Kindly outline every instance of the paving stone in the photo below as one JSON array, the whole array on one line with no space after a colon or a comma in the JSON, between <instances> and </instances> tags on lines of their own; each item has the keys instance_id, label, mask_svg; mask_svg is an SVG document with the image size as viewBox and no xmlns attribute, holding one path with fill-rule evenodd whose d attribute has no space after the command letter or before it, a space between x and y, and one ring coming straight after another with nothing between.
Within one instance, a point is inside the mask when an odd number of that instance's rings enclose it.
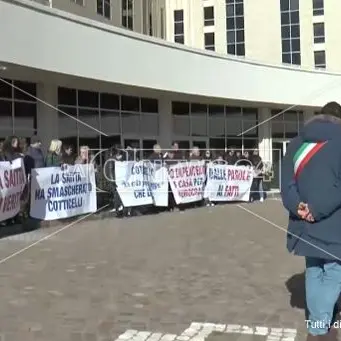
<instances>
[{"instance_id":1,"label":"paving stone","mask_svg":"<svg viewBox=\"0 0 341 341\"><path fill-rule=\"evenodd\" d=\"M139 332L148 332L154 334L139 334L135 341L174 341L176 337L189 337L193 341L202 341L210 339L213 331L222 332L226 327L231 333L220 335L226 340L265 340L267 334L237 334L232 331L242 331L243 326L253 327L256 333L256 326L275 328L298 328L300 332L295 340L305 337L304 310L301 306L304 262L298 257L288 255L285 246L285 233L244 211L234 204L187 210L180 214L165 213L129 219L107 219L82 222L40 243L0 265L0 330L16 340L28 339L33 335L21 326L36 326L37 339L53 341L68 340L81 335L90 339L94 336L97 340L117 340L121 334L129 335L120 340L130 340ZM0 240L0 259L8 256L60 228L55 226L27 233L23 236ZM268 201L261 205L244 205L249 209L281 226L286 227L287 216L279 201ZM289 289L287 282L297 275L295 289ZM124 334L126 330L136 330L135 334ZM190 332L180 336L189 326ZM231 329L232 324L238 325L236 330Z\"/></svg>"}]
</instances>

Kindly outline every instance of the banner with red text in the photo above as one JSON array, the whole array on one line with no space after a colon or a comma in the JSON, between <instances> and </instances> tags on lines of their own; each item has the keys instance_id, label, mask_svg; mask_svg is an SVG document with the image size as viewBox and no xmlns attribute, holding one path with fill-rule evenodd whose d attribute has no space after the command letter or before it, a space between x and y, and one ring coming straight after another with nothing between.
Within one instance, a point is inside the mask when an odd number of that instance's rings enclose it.
<instances>
[{"instance_id":1,"label":"banner with red text","mask_svg":"<svg viewBox=\"0 0 341 341\"><path fill-rule=\"evenodd\" d=\"M25 187L26 183L26 176L22 158L17 158L12 163L8 162L0 162L0 221L4 221L11 218L15 216L19 213L21 205L21 201L20 199Z\"/></svg>"},{"instance_id":2,"label":"banner with red text","mask_svg":"<svg viewBox=\"0 0 341 341\"><path fill-rule=\"evenodd\" d=\"M174 165L169 167L168 174L168 178L170 185L171 189L173 193L176 204L184 204L199 201L203 199L203 195L204 191L206 176L206 170L205 161L200 161L192 160L194 161L185 162Z\"/></svg>"},{"instance_id":3,"label":"banner with red text","mask_svg":"<svg viewBox=\"0 0 341 341\"><path fill-rule=\"evenodd\" d=\"M204 197L212 201L249 201L251 187L253 180L253 171L251 167L209 164L207 166L207 181L205 189Z\"/></svg>"}]
</instances>

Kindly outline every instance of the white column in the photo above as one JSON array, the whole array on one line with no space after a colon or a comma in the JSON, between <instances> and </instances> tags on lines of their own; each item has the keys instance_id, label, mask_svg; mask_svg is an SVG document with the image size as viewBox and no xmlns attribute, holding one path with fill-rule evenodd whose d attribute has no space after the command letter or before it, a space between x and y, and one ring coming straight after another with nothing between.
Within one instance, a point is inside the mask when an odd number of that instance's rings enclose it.
<instances>
[{"instance_id":1,"label":"white column","mask_svg":"<svg viewBox=\"0 0 341 341\"><path fill-rule=\"evenodd\" d=\"M46 151L52 139L58 138L58 113L57 109L58 101L58 88L56 85L45 83L39 83L37 86L37 96L39 100L37 108L37 134L42 141L42 145L44 150Z\"/></svg>"},{"instance_id":2,"label":"white column","mask_svg":"<svg viewBox=\"0 0 341 341\"><path fill-rule=\"evenodd\" d=\"M264 161L267 161L272 162L272 148L271 125L271 120L269 121L271 117L271 110L268 108L260 108L259 111L258 118L258 122L261 123L258 127L259 141L259 153L261 157Z\"/></svg>"},{"instance_id":3,"label":"white column","mask_svg":"<svg viewBox=\"0 0 341 341\"><path fill-rule=\"evenodd\" d=\"M160 140L158 141L161 145L161 147L166 149L171 147L172 140L173 134L172 111L172 103L171 99L166 97L162 97L159 101L159 134Z\"/></svg>"}]
</instances>

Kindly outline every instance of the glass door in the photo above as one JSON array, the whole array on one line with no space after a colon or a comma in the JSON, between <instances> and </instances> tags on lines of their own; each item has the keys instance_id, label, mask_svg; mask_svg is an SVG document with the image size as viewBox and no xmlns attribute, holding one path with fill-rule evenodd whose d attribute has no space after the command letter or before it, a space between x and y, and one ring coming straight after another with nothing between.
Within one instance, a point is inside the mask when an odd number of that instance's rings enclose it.
<instances>
[{"instance_id":1,"label":"glass door","mask_svg":"<svg viewBox=\"0 0 341 341\"><path fill-rule=\"evenodd\" d=\"M278 140L278 141L274 140L272 143L272 161L273 177L270 184L271 184L271 189L274 190L279 190L281 189L281 185L280 181L281 177L281 171L282 159L286 153L287 147L289 143L289 141Z\"/></svg>"}]
</instances>

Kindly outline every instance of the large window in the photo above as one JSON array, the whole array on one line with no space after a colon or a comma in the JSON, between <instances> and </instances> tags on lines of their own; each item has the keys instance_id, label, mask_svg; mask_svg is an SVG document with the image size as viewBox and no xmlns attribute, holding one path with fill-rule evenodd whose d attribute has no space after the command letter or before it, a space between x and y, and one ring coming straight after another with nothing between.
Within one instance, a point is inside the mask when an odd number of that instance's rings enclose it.
<instances>
[{"instance_id":1,"label":"large window","mask_svg":"<svg viewBox=\"0 0 341 341\"><path fill-rule=\"evenodd\" d=\"M90 91L72 89L59 87L58 92L58 108L63 112L59 114L59 137L65 141L73 144L77 149L81 145L86 145L94 149L107 148L117 144L123 144L125 135L153 140L158 137L159 133L158 100L151 98L145 98L107 93L101 93ZM105 136L101 133L103 133L109 136Z\"/></svg>"},{"instance_id":2,"label":"large window","mask_svg":"<svg viewBox=\"0 0 341 341\"><path fill-rule=\"evenodd\" d=\"M272 110L271 128L272 132L272 137L275 138L286 139L290 139L298 135L303 125L304 119L303 112L299 111L294 111L292 110L281 113L284 110Z\"/></svg>"},{"instance_id":3,"label":"large window","mask_svg":"<svg viewBox=\"0 0 341 341\"><path fill-rule=\"evenodd\" d=\"M324 0L313 0L313 15L316 16L320 15L324 15Z\"/></svg>"},{"instance_id":4,"label":"large window","mask_svg":"<svg viewBox=\"0 0 341 341\"><path fill-rule=\"evenodd\" d=\"M28 82L16 81L5 79L4 81L0 80L0 139L4 139L6 136L13 135L28 138L36 133L37 125L37 113L36 90L36 84Z\"/></svg>"},{"instance_id":5,"label":"large window","mask_svg":"<svg viewBox=\"0 0 341 341\"><path fill-rule=\"evenodd\" d=\"M226 25L227 49L227 53L232 55L245 56L245 45L244 22L244 9L243 0L226 0Z\"/></svg>"},{"instance_id":6,"label":"large window","mask_svg":"<svg viewBox=\"0 0 341 341\"><path fill-rule=\"evenodd\" d=\"M208 6L210 7L204 7L204 26L213 26L214 24L214 7L212 6Z\"/></svg>"},{"instance_id":7,"label":"large window","mask_svg":"<svg viewBox=\"0 0 341 341\"><path fill-rule=\"evenodd\" d=\"M223 149L234 146L238 146L241 148L253 148L257 147L258 141L258 130L256 127L258 120L258 110L254 108L231 107L222 105L209 105L200 103L172 102L173 128L174 140L184 140L185 138L193 140L206 138L209 139L210 148ZM243 132L243 136L237 136Z\"/></svg>"},{"instance_id":8,"label":"large window","mask_svg":"<svg viewBox=\"0 0 341 341\"><path fill-rule=\"evenodd\" d=\"M111 0L97 0L97 13L102 16L103 16L108 19L111 19Z\"/></svg>"},{"instance_id":9,"label":"large window","mask_svg":"<svg viewBox=\"0 0 341 341\"><path fill-rule=\"evenodd\" d=\"M133 0L122 0L122 26L128 29L133 30L133 15L134 11L133 4Z\"/></svg>"},{"instance_id":10,"label":"large window","mask_svg":"<svg viewBox=\"0 0 341 341\"><path fill-rule=\"evenodd\" d=\"M184 44L184 11L182 10L175 10L174 13L174 41L177 43Z\"/></svg>"},{"instance_id":11,"label":"large window","mask_svg":"<svg viewBox=\"0 0 341 341\"><path fill-rule=\"evenodd\" d=\"M320 50L322 51L314 51L314 57L315 67L317 68L321 68L325 69L326 67L326 54L324 50Z\"/></svg>"},{"instance_id":12,"label":"large window","mask_svg":"<svg viewBox=\"0 0 341 341\"><path fill-rule=\"evenodd\" d=\"M290 64L301 65L300 35L300 28L299 5L299 0L280 0L281 16L281 27L282 49L282 63Z\"/></svg>"},{"instance_id":13,"label":"large window","mask_svg":"<svg viewBox=\"0 0 341 341\"><path fill-rule=\"evenodd\" d=\"M209 32L211 33L205 33L205 48L206 50L210 50L214 51L215 49L215 33L213 32Z\"/></svg>"},{"instance_id":14,"label":"large window","mask_svg":"<svg viewBox=\"0 0 341 341\"><path fill-rule=\"evenodd\" d=\"M325 41L325 26L323 22L319 23L315 23L313 24L314 36L314 43L324 43Z\"/></svg>"}]
</instances>

